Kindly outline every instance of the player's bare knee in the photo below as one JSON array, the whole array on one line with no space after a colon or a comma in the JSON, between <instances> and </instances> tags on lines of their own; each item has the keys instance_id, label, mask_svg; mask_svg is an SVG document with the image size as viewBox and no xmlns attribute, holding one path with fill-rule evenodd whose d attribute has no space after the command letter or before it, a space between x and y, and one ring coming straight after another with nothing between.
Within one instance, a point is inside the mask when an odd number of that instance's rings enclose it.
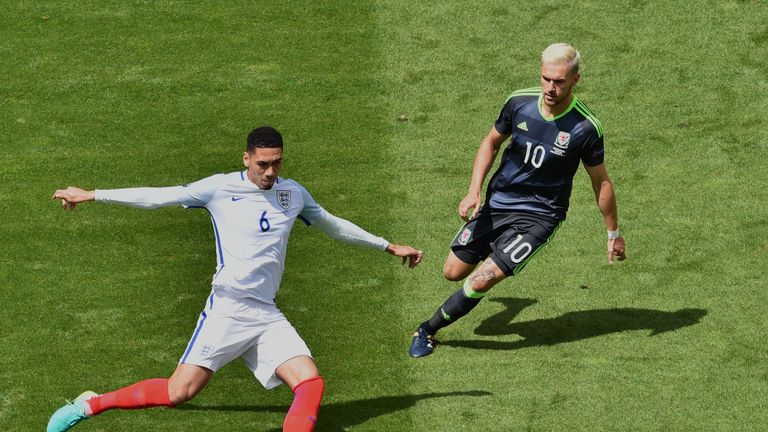
<instances>
[{"instance_id":1,"label":"player's bare knee","mask_svg":"<svg viewBox=\"0 0 768 432\"><path fill-rule=\"evenodd\" d=\"M197 392L194 389L191 383L187 382L178 382L170 381L168 388L169 398L172 405L176 406L180 405L189 401L195 397Z\"/></svg>"},{"instance_id":2,"label":"player's bare knee","mask_svg":"<svg viewBox=\"0 0 768 432\"><path fill-rule=\"evenodd\" d=\"M173 386L169 385L168 391L169 395L169 399L172 405L176 406L180 405L184 403L188 400L180 389Z\"/></svg>"},{"instance_id":3,"label":"player's bare knee","mask_svg":"<svg viewBox=\"0 0 768 432\"><path fill-rule=\"evenodd\" d=\"M443 274L446 279L454 282L462 280L462 276L460 272L446 265L443 270Z\"/></svg>"},{"instance_id":4,"label":"player's bare knee","mask_svg":"<svg viewBox=\"0 0 768 432\"><path fill-rule=\"evenodd\" d=\"M447 262L444 266L443 271L443 275L446 279L450 281L457 282L462 280L466 278L468 274L472 271L472 267L462 266L458 266Z\"/></svg>"}]
</instances>

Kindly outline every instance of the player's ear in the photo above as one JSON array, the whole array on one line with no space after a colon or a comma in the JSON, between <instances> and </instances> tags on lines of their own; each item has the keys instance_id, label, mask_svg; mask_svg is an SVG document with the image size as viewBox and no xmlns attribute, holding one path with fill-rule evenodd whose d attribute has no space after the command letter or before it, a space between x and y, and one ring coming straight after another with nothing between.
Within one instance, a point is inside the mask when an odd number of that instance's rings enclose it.
<instances>
[{"instance_id":1,"label":"player's ear","mask_svg":"<svg viewBox=\"0 0 768 432\"><path fill-rule=\"evenodd\" d=\"M248 167L249 165L249 154L247 151L243 153L243 163L245 167Z\"/></svg>"}]
</instances>

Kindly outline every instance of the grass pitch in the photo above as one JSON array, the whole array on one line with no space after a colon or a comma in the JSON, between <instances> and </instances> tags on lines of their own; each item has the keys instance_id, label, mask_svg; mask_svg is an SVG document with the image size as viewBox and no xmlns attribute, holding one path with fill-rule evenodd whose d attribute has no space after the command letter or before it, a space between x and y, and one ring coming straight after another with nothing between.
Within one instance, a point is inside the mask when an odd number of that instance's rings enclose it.
<instances>
[{"instance_id":1,"label":"grass pitch","mask_svg":"<svg viewBox=\"0 0 768 432\"><path fill-rule=\"evenodd\" d=\"M0 18L1 180L2 213L0 275L4 313L0 315L0 429L41 431L54 409L83 390L108 391L145 378L170 375L191 334L215 265L212 230L206 212L172 208L148 211L92 204L66 214L49 198L54 189L71 184L102 188L185 183L214 173L237 170L246 133L259 124L271 124L285 133L287 164L283 174L301 181L325 208L395 242L410 242L426 251L425 263L410 273L388 255L334 243L321 234L296 225L278 303L309 344L328 383L317 431L554 430L614 431L767 430L766 326L766 157L768 6L761 0L744 1L598 2L371 2L14 2ZM629 261L609 268L604 262L604 229L584 172L577 175L569 218L555 240L520 276L499 285L468 317L441 332L437 354L417 361L406 356L411 331L458 287L441 279L440 270L452 236L461 224L454 211L467 186L474 152L510 91L538 84L538 53L553 41L569 41L581 50L585 65L577 91L606 126L607 165L617 189L621 229L628 242ZM76 428L83 431L277 430L292 397L286 388L265 392L238 361L221 371L199 397L179 409L107 413Z\"/></svg>"}]
</instances>

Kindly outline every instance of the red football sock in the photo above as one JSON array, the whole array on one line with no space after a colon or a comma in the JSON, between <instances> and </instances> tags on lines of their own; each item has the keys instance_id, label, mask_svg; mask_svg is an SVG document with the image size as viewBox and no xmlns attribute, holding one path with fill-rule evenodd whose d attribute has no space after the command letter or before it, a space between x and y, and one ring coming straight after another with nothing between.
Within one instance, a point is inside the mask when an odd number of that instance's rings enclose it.
<instances>
[{"instance_id":1,"label":"red football sock","mask_svg":"<svg viewBox=\"0 0 768 432\"><path fill-rule=\"evenodd\" d=\"M139 409L160 406L172 407L169 396L168 389L168 379L151 379L142 381L115 391L88 399L86 403L91 410L85 414L90 416L94 416L111 409Z\"/></svg>"},{"instance_id":2,"label":"red football sock","mask_svg":"<svg viewBox=\"0 0 768 432\"><path fill-rule=\"evenodd\" d=\"M302 381L292 389L295 396L292 404L288 412L283 425L283 432L309 432L313 431L317 421L317 417L324 388L324 380L320 376Z\"/></svg>"}]
</instances>

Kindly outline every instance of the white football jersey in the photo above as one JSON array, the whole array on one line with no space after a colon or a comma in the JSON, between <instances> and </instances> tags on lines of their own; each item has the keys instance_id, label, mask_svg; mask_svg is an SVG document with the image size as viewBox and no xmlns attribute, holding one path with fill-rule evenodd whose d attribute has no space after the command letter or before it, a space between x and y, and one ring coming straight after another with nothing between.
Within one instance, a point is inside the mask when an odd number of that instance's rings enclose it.
<instances>
[{"instance_id":1,"label":"white football jersey","mask_svg":"<svg viewBox=\"0 0 768 432\"><path fill-rule=\"evenodd\" d=\"M243 171L226 174L217 174L187 185L162 188L133 188L96 191L96 200L143 208L151 208L180 204L188 208L205 208L210 214L215 235L217 260L217 266L211 285L222 287L234 296L273 304L283 273L288 238L296 218L300 218L309 225L315 225L334 238L351 243L385 250L389 243L383 238L374 236L349 222L331 215L318 205L305 188L294 180L279 178L270 190L261 190L247 178L247 173Z\"/></svg>"}]
</instances>

